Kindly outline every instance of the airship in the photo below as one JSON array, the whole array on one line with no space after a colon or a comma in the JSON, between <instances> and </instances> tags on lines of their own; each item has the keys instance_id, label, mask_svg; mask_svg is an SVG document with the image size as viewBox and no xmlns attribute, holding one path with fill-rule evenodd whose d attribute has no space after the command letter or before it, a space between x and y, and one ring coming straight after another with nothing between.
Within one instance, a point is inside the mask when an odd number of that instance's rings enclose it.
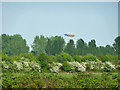
<instances>
[{"instance_id":1,"label":"airship","mask_svg":"<svg viewBox=\"0 0 120 90\"><path fill-rule=\"evenodd\" d=\"M70 37L74 37L75 35L71 33L64 33L64 35Z\"/></svg>"}]
</instances>

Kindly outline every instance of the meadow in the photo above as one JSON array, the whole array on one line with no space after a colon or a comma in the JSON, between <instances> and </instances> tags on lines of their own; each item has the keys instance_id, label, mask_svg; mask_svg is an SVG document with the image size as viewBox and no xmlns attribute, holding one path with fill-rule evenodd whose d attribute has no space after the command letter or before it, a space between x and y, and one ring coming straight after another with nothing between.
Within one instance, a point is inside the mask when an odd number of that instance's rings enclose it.
<instances>
[{"instance_id":1,"label":"meadow","mask_svg":"<svg viewBox=\"0 0 120 90\"><path fill-rule=\"evenodd\" d=\"M103 57L104 60L100 59L100 57L95 56L91 55L79 56L75 56L73 57L66 53L63 53L63 52L58 55L55 56L51 55L50 56L44 53L39 54L41 55L35 56L29 53L12 56L8 56L7 54L3 54L2 57L2 86L3 90L5 88L111 88L115 89L119 87L119 81L118 72L119 66L117 62L119 62L117 60L118 56L114 55L107 55L104 59ZM108 60L107 58L105 62L105 58L108 57ZM111 59L111 60L109 59L110 57Z\"/></svg>"}]
</instances>

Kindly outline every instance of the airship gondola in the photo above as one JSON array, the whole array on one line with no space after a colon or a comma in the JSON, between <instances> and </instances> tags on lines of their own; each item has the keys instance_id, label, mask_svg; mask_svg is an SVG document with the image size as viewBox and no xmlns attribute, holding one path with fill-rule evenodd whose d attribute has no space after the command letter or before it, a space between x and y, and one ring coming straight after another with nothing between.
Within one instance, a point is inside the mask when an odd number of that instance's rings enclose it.
<instances>
[{"instance_id":1,"label":"airship gondola","mask_svg":"<svg viewBox=\"0 0 120 90\"><path fill-rule=\"evenodd\" d=\"M74 37L75 35L71 33L64 33L64 35L70 37Z\"/></svg>"}]
</instances>

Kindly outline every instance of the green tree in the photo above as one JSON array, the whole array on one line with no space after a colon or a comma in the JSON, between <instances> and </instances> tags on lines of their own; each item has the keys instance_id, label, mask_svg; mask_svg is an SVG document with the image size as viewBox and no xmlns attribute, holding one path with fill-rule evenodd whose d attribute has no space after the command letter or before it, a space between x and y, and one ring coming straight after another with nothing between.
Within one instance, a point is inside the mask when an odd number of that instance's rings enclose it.
<instances>
[{"instance_id":1,"label":"green tree","mask_svg":"<svg viewBox=\"0 0 120 90\"><path fill-rule=\"evenodd\" d=\"M33 43L33 45L31 45L32 49L32 53L33 51L35 55L36 54L38 53L38 54L42 52L46 53L45 52L45 50L47 43L47 38L45 38L42 34L40 37L38 36L35 37Z\"/></svg>"},{"instance_id":2,"label":"green tree","mask_svg":"<svg viewBox=\"0 0 120 90\"><path fill-rule=\"evenodd\" d=\"M48 40L46 48L46 53L49 55L53 55L58 54L62 52L65 45L65 43L64 39L60 36L54 36L56 37L52 37L49 39Z\"/></svg>"},{"instance_id":3,"label":"green tree","mask_svg":"<svg viewBox=\"0 0 120 90\"><path fill-rule=\"evenodd\" d=\"M65 52L71 55L71 56L75 55L75 45L73 40L71 38L70 40L65 47L64 52Z\"/></svg>"},{"instance_id":4,"label":"green tree","mask_svg":"<svg viewBox=\"0 0 120 90\"><path fill-rule=\"evenodd\" d=\"M84 39L79 39L76 44L76 50L78 55L85 55L87 52L87 44L82 40Z\"/></svg>"},{"instance_id":5,"label":"green tree","mask_svg":"<svg viewBox=\"0 0 120 90\"><path fill-rule=\"evenodd\" d=\"M94 55L98 54L97 53L96 41L94 39L89 42L88 43L89 48L88 46L89 49L88 50L90 51L88 52Z\"/></svg>"},{"instance_id":6,"label":"green tree","mask_svg":"<svg viewBox=\"0 0 120 90\"><path fill-rule=\"evenodd\" d=\"M113 45L114 48L116 53L119 54L120 54L120 36L119 36L115 38L115 41Z\"/></svg>"},{"instance_id":7,"label":"green tree","mask_svg":"<svg viewBox=\"0 0 120 90\"><path fill-rule=\"evenodd\" d=\"M70 62L74 61L73 57L67 53L63 52L59 53L61 54L56 54L57 63L58 62L60 62L61 63L69 61Z\"/></svg>"},{"instance_id":8,"label":"green tree","mask_svg":"<svg viewBox=\"0 0 120 90\"><path fill-rule=\"evenodd\" d=\"M10 55L14 55L22 53L28 53L29 49L29 48L26 43L26 40L22 38L22 36L18 34L16 34L12 36L6 35L7 34L2 34L2 50L4 50L6 54Z\"/></svg>"},{"instance_id":9,"label":"green tree","mask_svg":"<svg viewBox=\"0 0 120 90\"><path fill-rule=\"evenodd\" d=\"M102 55L100 54L106 54L105 47L103 46L99 46L97 50L98 51L97 54L100 55L98 54Z\"/></svg>"},{"instance_id":10,"label":"green tree","mask_svg":"<svg viewBox=\"0 0 120 90\"><path fill-rule=\"evenodd\" d=\"M112 46L108 45L106 45L105 50L106 50L106 54L114 54L115 52L114 48Z\"/></svg>"},{"instance_id":11,"label":"green tree","mask_svg":"<svg viewBox=\"0 0 120 90\"><path fill-rule=\"evenodd\" d=\"M47 54L43 53L40 53L37 57L37 59L41 66L42 72L47 72L48 68L48 62L49 58L48 58Z\"/></svg>"}]
</instances>

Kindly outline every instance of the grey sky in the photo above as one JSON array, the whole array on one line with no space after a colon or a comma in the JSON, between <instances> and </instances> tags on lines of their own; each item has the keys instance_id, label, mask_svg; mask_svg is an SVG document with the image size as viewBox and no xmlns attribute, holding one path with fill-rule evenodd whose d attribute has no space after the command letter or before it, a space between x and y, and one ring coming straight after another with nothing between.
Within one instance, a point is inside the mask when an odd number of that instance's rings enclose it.
<instances>
[{"instance_id":1,"label":"grey sky","mask_svg":"<svg viewBox=\"0 0 120 90\"><path fill-rule=\"evenodd\" d=\"M27 44L30 46L32 43L36 35L43 35L49 37L58 35L64 37L67 43L71 38L70 38L63 35L65 32L69 32L75 34L75 38L72 38L75 42L79 39L82 38L87 44L90 40L95 39L96 41L97 46L104 46L108 44L111 45L113 44L114 40L118 35L118 3L116 2L82 2L76 3L70 2L64 3L66 2L56 3L52 3L54 2L48 3L39 2L24 3L26 2L21 3L17 2L16 3L10 2L12 3L5 2L2 5L2 29L2 33L5 33L10 35L17 34L21 34L23 38L27 40Z\"/></svg>"}]
</instances>

